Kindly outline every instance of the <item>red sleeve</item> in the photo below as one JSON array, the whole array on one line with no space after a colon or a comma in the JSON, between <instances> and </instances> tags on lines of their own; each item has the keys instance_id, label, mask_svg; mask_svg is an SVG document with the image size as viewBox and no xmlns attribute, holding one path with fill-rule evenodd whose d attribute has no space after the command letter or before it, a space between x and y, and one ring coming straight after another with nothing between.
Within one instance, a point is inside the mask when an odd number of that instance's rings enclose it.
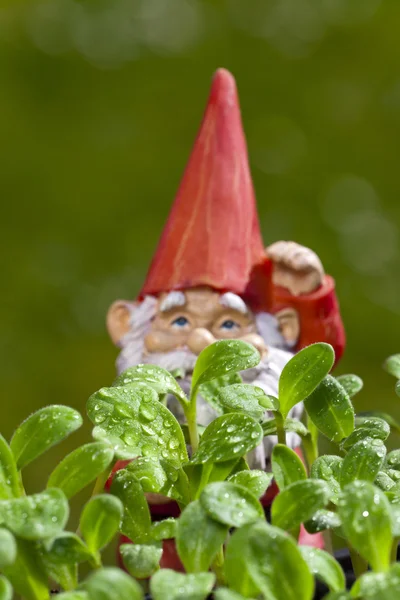
<instances>
[{"instance_id":1,"label":"red sleeve","mask_svg":"<svg viewBox=\"0 0 400 600\"><path fill-rule=\"evenodd\" d=\"M273 285L273 312L275 313L284 308L290 307L295 309L298 313L300 321L300 337L297 346L297 350L316 342L325 342L330 344L334 347L337 362L343 354L345 343L345 335L335 291L335 284L333 278L326 275L321 286L313 293L294 297L287 289Z\"/></svg>"}]
</instances>

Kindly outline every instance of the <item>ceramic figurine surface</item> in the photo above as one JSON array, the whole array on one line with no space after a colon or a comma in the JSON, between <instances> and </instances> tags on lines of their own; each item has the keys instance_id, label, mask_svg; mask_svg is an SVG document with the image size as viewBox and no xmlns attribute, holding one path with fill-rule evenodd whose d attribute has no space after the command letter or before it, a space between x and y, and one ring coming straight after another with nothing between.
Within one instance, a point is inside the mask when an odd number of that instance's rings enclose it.
<instances>
[{"instance_id":1,"label":"ceramic figurine surface","mask_svg":"<svg viewBox=\"0 0 400 600\"><path fill-rule=\"evenodd\" d=\"M215 73L205 114L178 192L143 287L136 301L117 300L110 308L107 319L108 330L113 341L121 350L116 364L119 372L139 363L151 363L170 369L183 368L186 374L181 386L189 387L191 373L198 354L208 345L217 340L235 338L248 341L258 349L262 357L260 365L244 374L244 381L256 384L268 393L276 396L280 372L294 352L313 342L324 341L333 345L337 361L343 353L345 339L333 279L325 273L319 257L311 250L292 241L279 241L265 247L261 235L235 81L228 71L221 69ZM265 468L270 450L268 438L262 449L257 449L252 460L252 467ZM200 400L198 415L199 423L206 425L216 416L210 406ZM181 416L178 403L171 399L170 406L177 416ZM301 442L293 433L289 442L293 447ZM302 407L296 407L292 416L299 416Z\"/></svg>"}]
</instances>

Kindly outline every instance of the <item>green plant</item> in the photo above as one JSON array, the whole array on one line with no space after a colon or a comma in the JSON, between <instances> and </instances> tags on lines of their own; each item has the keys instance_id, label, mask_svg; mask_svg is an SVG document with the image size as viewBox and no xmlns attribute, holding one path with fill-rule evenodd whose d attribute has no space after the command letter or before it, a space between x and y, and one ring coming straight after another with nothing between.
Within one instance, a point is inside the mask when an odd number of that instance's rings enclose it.
<instances>
[{"instance_id":1,"label":"green plant","mask_svg":"<svg viewBox=\"0 0 400 600\"><path fill-rule=\"evenodd\" d=\"M0 600L12 598L12 588L26 600L48 600L51 579L64 590L58 597L65 600L143 599L143 587L135 579L149 578L153 600L202 600L213 592L215 600L265 599L269 600L312 599L315 578L322 580L329 589L328 600L352 598L378 599L393 598L400 593L400 569L395 559L400 532L400 451L386 452L385 441L397 424L384 414L355 416L351 398L363 385L355 375L332 377L329 373L334 361L333 349L327 344L314 344L297 353L286 365L280 377L278 399L265 395L261 389L242 383L238 372L256 365L260 359L254 348L242 341L220 341L200 354L193 374L191 393L187 398L171 373L148 364L128 369L108 388L102 388L88 399L87 412L94 425L92 441L67 455L49 476L45 492L26 496L21 473L24 467L82 425L80 414L64 406L48 406L31 415L16 431L9 444L0 436ZM343 570L329 552L296 544L301 524L310 532L324 532L327 541L333 531L350 549L357 580L350 592L346 591ZM271 455L272 473L249 471L245 456L269 434L280 438ZM182 511L179 518L152 523L145 493L159 493L176 501ZM69 512L68 499L96 479L92 495L83 508L77 533L65 531ZM118 531L136 542L119 548L127 571L102 565L101 551ZM163 540L174 539L186 574L159 568ZM196 425L196 399L199 392L220 414L204 431ZM173 394L181 402L189 427L181 426L163 402L167 394ZM280 490L272 504L270 525L259 500L274 478ZM285 443L287 430L301 435L309 469ZM321 433L337 445L337 454L319 456L318 438ZM289 409L303 400L306 411L306 425L288 417ZM114 475L109 495L102 491L116 460L132 460ZM400 380L399 355L388 359L386 369ZM80 582L77 567L86 561L93 571ZM189 455L186 440L192 445Z\"/></svg>"}]
</instances>

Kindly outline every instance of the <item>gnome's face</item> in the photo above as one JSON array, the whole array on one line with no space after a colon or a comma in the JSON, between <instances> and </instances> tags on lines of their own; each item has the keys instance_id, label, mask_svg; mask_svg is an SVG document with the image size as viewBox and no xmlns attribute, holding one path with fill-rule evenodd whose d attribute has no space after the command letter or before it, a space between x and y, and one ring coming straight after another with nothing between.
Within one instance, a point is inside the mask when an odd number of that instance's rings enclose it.
<instances>
[{"instance_id":1,"label":"gnome's face","mask_svg":"<svg viewBox=\"0 0 400 600\"><path fill-rule=\"evenodd\" d=\"M152 353L168 352L185 347L196 356L209 345L220 339L240 339L253 344L262 356L266 351L266 346L261 336L257 334L256 322L254 316L240 297L232 293L221 294L206 287L201 287L181 292L172 292L163 294L159 297L156 315L151 324L150 330L144 340L145 351Z\"/></svg>"}]
</instances>

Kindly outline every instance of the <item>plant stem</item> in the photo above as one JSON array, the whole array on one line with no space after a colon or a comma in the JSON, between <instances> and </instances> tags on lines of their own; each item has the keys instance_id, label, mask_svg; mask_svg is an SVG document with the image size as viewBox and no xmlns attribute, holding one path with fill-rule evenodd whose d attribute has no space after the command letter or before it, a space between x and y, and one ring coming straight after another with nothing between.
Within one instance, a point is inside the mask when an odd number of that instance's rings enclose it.
<instances>
[{"instance_id":1,"label":"plant stem","mask_svg":"<svg viewBox=\"0 0 400 600\"><path fill-rule=\"evenodd\" d=\"M349 549L350 551L351 560L353 568L356 578L360 577L361 575L367 571L368 567L368 563L361 557L357 551L350 547Z\"/></svg>"},{"instance_id":2,"label":"plant stem","mask_svg":"<svg viewBox=\"0 0 400 600\"><path fill-rule=\"evenodd\" d=\"M104 491L104 487L116 462L116 459L111 462L111 463L97 478L95 482L95 484L91 494L91 498L97 495L102 493Z\"/></svg>"},{"instance_id":3,"label":"plant stem","mask_svg":"<svg viewBox=\"0 0 400 600\"><path fill-rule=\"evenodd\" d=\"M212 470L214 465L212 464L214 463L207 463L202 465L202 470L200 482L197 490L195 495L195 499L199 498L200 495L204 488L207 484Z\"/></svg>"},{"instance_id":4,"label":"plant stem","mask_svg":"<svg viewBox=\"0 0 400 600\"><path fill-rule=\"evenodd\" d=\"M305 456L308 467L309 473L312 465L316 459L318 455L315 451L315 447L313 443L310 435L309 434L306 436L302 437L302 442L305 454Z\"/></svg>"},{"instance_id":5,"label":"plant stem","mask_svg":"<svg viewBox=\"0 0 400 600\"><path fill-rule=\"evenodd\" d=\"M313 454L314 458L313 462L317 459L319 455L318 440L319 433L318 429L312 421L309 416L308 414L307 416L307 427L310 433L312 445L313 447Z\"/></svg>"},{"instance_id":6,"label":"plant stem","mask_svg":"<svg viewBox=\"0 0 400 600\"><path fill-rule=\"evenodd\" d=\"M199 437L197 425L197 406L196 402L197 394L197 388L194 388L191 393L189 405L186 408L184 405L184 412L187 422L192 453L193 454L197 451L199 443Z\"/></svg>"},{"instance_id":7,"label":"plant stem","mask_svg":"<svg viewBox=\"0 0 400 600\"><path fill-rule=\"evenodd\" d=\"M397 553L399 542L399 538L394 538L393 541L391 551L391 563L395 563L397 560Z\"/></svg>"},{"instance_id":8,"label":"plant stem","mask_svg":"<svg viewBox=\"0 0 400 600\"><path fill-rule=\"evenodd\" d=\"M284 427L284 421L283 417L281 413L277 411L275 414L276 427L277 429L278 443L286 445L286 433Z\"/></svg>"},{"instance_id":9,"label":"plant stem","mask_svg":"<svg viewBox=\"0 0 400 600\"><path fill-rule=\"evenodd\" d=\"M223 585L225 584L225 577L223 565L224 565L224 546L221 546L212 564L212 570L215 572L218 584Z\"/></svg>"}]
</instances>

